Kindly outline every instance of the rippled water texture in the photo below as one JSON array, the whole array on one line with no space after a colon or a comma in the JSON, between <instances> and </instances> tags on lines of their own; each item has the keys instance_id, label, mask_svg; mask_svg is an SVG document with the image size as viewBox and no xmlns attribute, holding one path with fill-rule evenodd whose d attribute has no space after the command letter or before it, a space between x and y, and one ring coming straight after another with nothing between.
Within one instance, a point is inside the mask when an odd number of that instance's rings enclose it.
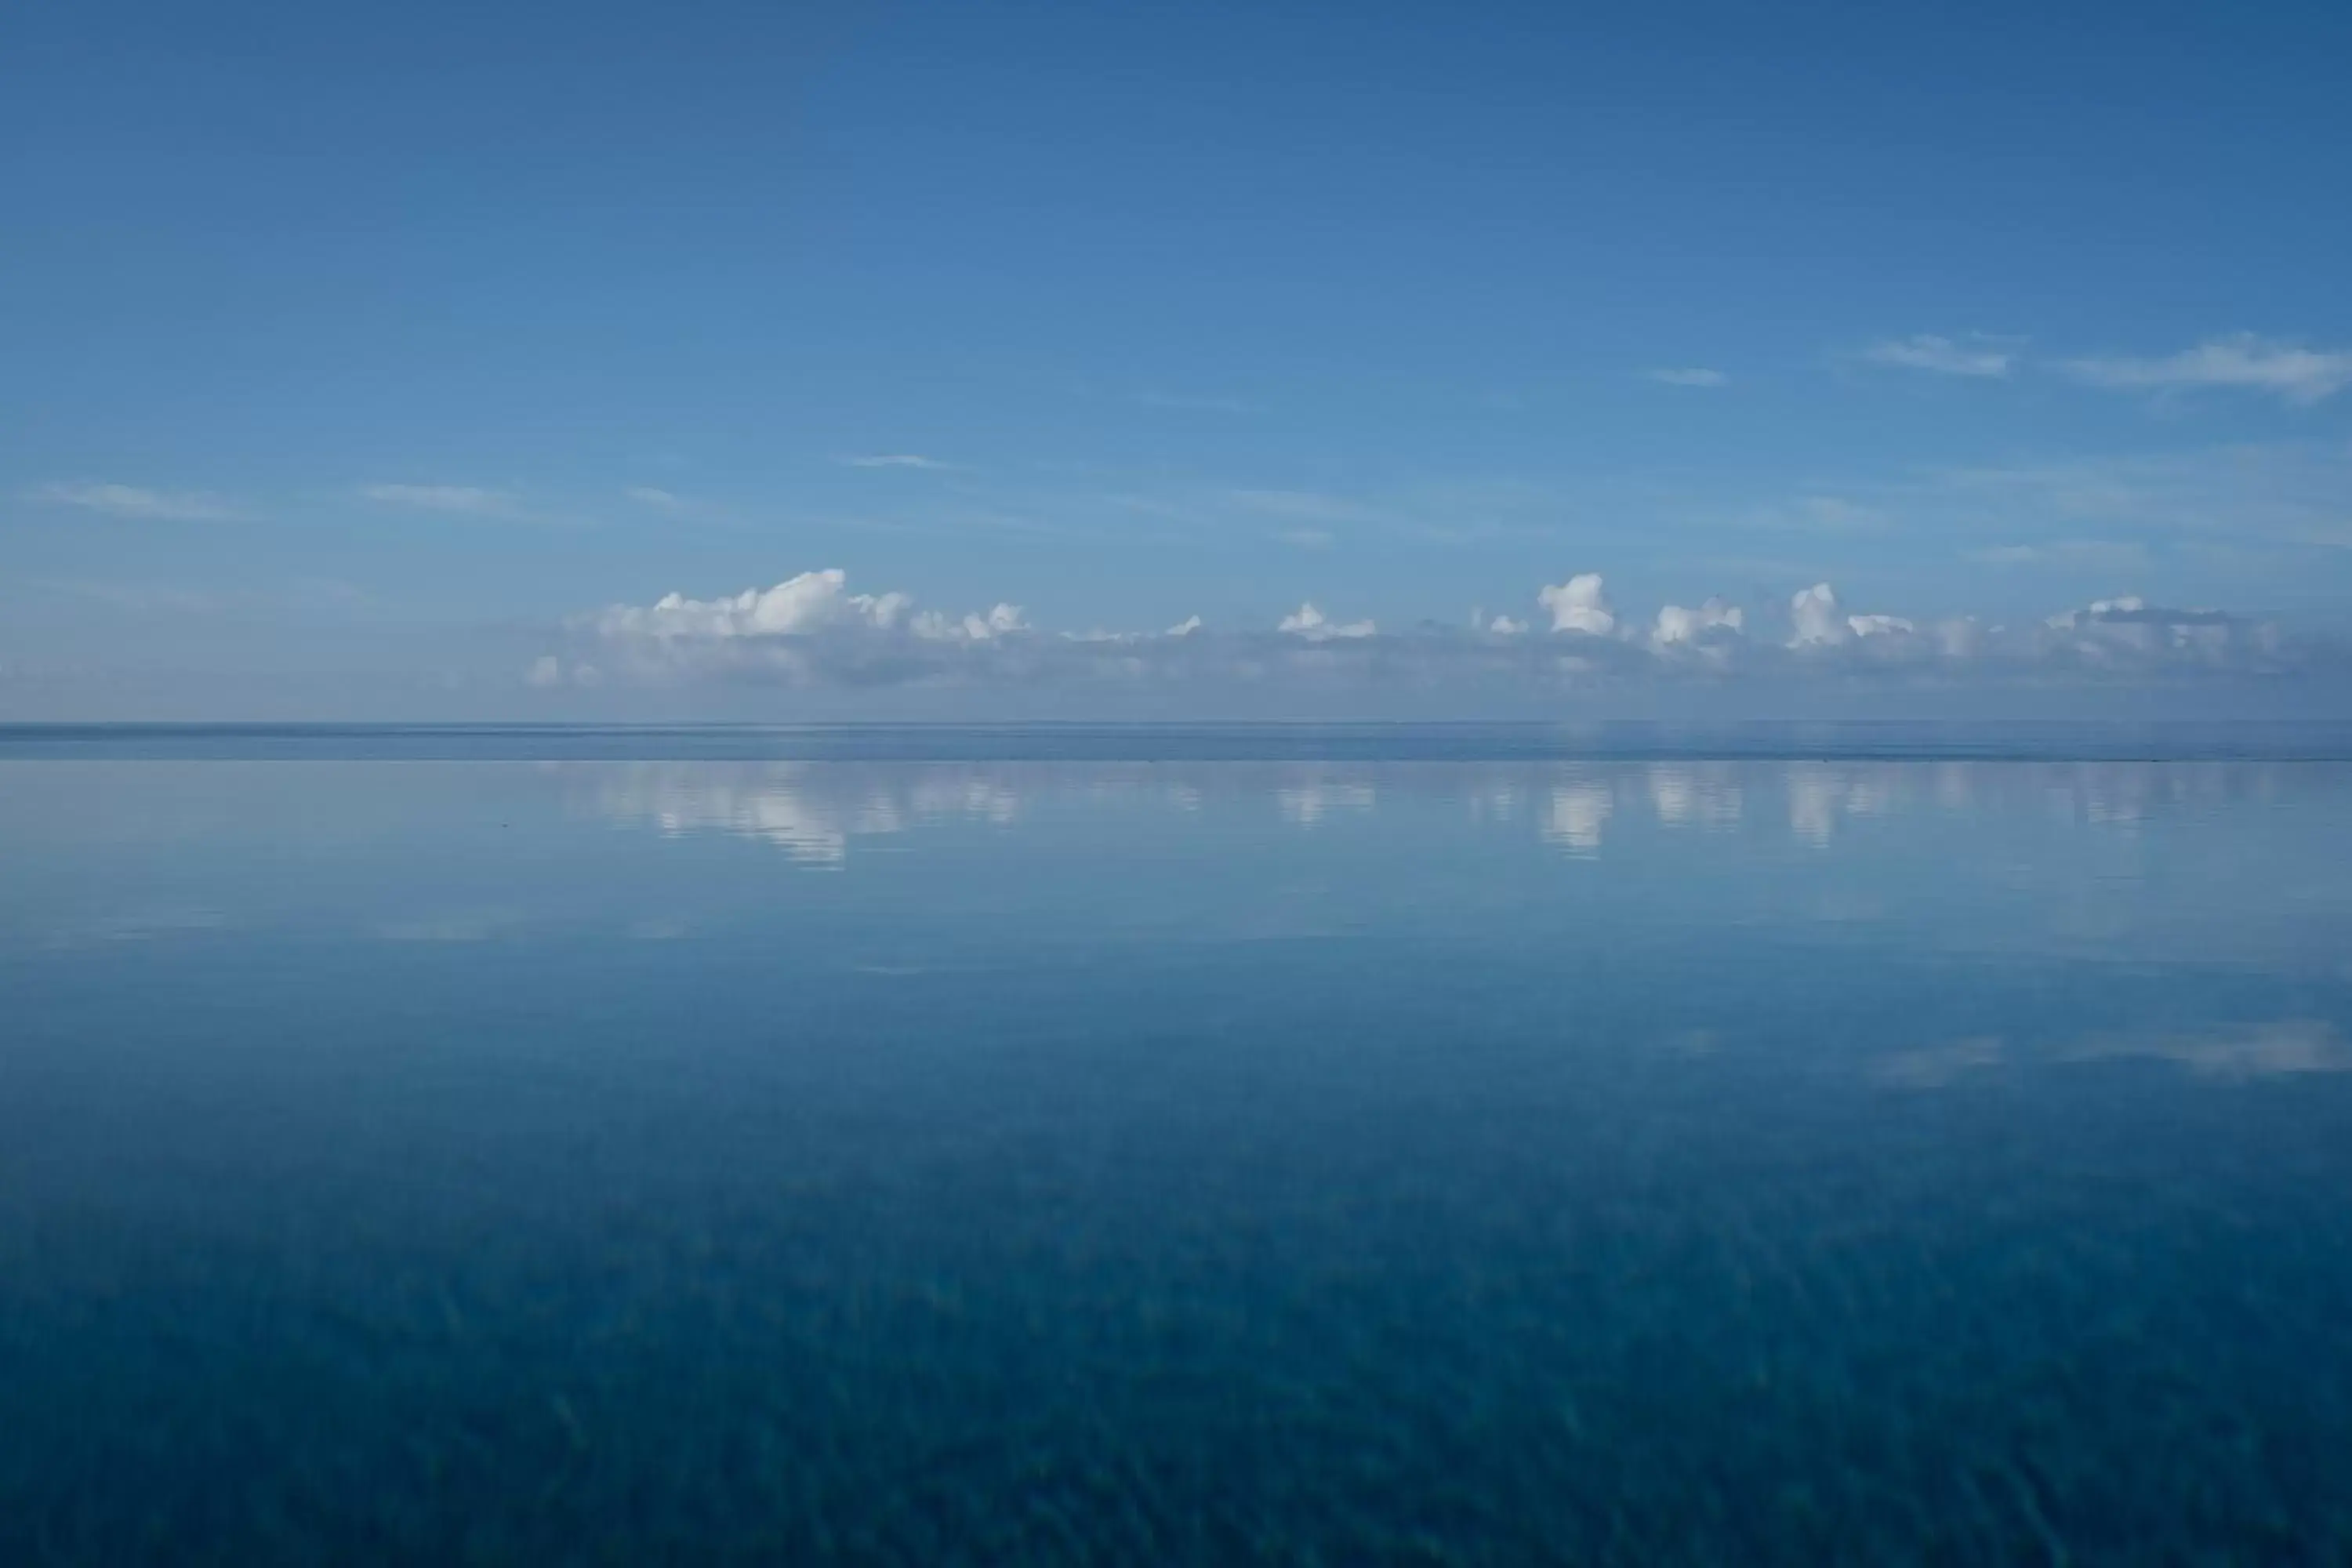
<instances>
[{"instance_id":1,"label":"rippled water texture","mask_svg":"<svg viewBox=\"0 0 2352 1568\"><path fill-rule=\"evenodd\" d=\"M609 743L15 737L0 771L0 1562L1715 1563L2346 1562L2352 1549L2352 766L2288 743L2240 762L2204 742L2149 762L2137 743L1954 745L1637 748L1370 741L1168 745L1150 762L1049 736L949 747L751 744L720 735Z\"/></svg>"}]
</instances>

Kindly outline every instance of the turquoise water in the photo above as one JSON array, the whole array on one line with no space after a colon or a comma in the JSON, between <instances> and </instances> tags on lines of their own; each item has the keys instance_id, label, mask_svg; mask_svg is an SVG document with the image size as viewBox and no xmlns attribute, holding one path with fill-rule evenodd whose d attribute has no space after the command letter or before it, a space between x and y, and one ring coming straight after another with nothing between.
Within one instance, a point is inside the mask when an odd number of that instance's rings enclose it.
<instances>
[{"instance_id":1,"label":"turquoise water","mask_svg":"<svg viewBox=\"0 0 2352 1568\"><path fill-rule=\"evenodd\" d=\"M2297 732L1364 731L0 732L0 1562L1736 1563L2339 1562L2352 1556L2352 773L2338 736Z\"/></svg>"}]
</instances>

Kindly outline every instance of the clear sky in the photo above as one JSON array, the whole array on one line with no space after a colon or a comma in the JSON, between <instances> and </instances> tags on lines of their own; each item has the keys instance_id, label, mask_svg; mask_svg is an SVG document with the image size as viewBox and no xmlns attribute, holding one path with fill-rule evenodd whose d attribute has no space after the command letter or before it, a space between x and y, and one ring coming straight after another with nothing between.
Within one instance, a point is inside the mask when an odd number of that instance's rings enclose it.
<instances>
[{"instance_id":1,"label":"clear sky","mask_svg":"<svg viewBox=\"0 0 2352 1568\"><path fill-rule=\"evenodd\" d=\"M1899 644L1940 679L1995 644L2003 668L2107 668L2156 650L2338 683L2352 595L2352 8L2341 5L159 5L13 6L0 34L0 717L716 714L985 710L1008 687L1045 680L1091 713L1127 710L1117 662L1202 691L1346 647L1360 709L1465 658L1541 710L1685 654L1791 680ZM1715 597L1716 620L1669 629L1658 611ZM787 602L717 603L823 570ZM1837 595L1827 619L1790 598L1823 580Z\"/></svg>"}]
</instances>

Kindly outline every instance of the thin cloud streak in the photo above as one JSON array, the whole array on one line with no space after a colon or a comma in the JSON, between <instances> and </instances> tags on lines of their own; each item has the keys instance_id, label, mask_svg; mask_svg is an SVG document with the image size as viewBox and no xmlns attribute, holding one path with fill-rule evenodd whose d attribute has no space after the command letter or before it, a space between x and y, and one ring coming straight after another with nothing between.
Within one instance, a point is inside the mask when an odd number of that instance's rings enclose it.
<instances>
[{"instance_id":1,"label":"thin cloud streak","mask_svg":"<svg viewBox=\"0 0 2352 1568\"><path fill-rule=\"evenodd\" d=\"M1901 339L1879 341L1864 351L1862 358L1877 364L1965 378L2003 378L2011 374L2017 356L2009 349L1989 346L1985 339L1974 338L1966 344L1940 335L1922 333Z\"/></svg>"},{"instance_id":2,"label":"thin cloud streak","mask_svg":"<svg viewBox=\"0 0 2352 1568\"><path fill-rule=\"evenodd\" d=\"M1129 401L1141 406L1177 412L1202 412L1233 415L1245 415L1264 412L1263 405L1244 399L1227 396L1146 391L1130 395Z\"/></svg>"},{"instance_id":3,"label":"thin cloud streak","mask_svg":"<svg viewBox=\"0 0 2352 1568\"><path fill-rule=\"evenodd\" d=\"M2210 340L2189 349L2163 357L2094 356L2061 362L2061 372L2086 384L2115 390L2165 393L2206 389L2247 390L2271 394L2294 405L2309 405L2324 400L2352 383L2352 351L2321 352L2244 332Z\"/></svg>"},{"instance_id":4,"label":"thin cloud streak","mask_svg":"<svg viewBox=\"0 0 2352 1568\"><path fill-rule=\"evenodd\" d=\"M111 482L59 482L38 485L26 492L26 499L37 504L71 507L132 520L206 521L236 520L245 514L221 498L201 492L172 492Z\"/></svg>"},{"instance_id":5,"label":"thin cloud streak","mask_svg":"<svg viewBox=\"0 0 2352 1568\"><path fill-rule=\"evenodd\" d=\"M868 455L848 455L838 458L836 461L843 466L854 468L875 470L894 469L922 471L949 471L956 466L930 458L915 454L872 454Z\"/></svg>"},{"instance_id":6,"label":"thin cloud streak","mask_svg":"<svg viewBox=\"0 0 2352 1568\"><path fill-rule=\"evenodd\" d=\"M456 515L512 520L524 516L517 499L508 491L475 486L441 484L375 483L360 487L361 498L381 504Z\"/></svg>"},{"instance_id":7,"label":"thin cloud streak","mask_svg":"<svg viewBox=\"0 0 2352 1568\"><path fill-rule=\"evenodd\" d=\"M1229 500L1236 506L1263 515L1307 523L1341 522L1369 521L1375 515L1370 509L1344 498L1313 491L1265 489L1242 489L1227 492Z\"/></svg>"}]
</instances>

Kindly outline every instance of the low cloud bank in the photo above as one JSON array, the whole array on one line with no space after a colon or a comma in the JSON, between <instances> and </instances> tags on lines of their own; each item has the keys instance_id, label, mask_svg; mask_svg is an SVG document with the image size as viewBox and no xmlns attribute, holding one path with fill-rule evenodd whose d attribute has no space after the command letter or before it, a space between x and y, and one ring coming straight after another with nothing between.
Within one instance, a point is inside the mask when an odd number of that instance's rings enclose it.
<instances>
[{"instance_id":1,"label":"low cloud bank","mask_svg":"<svg viewBox=\"0 0 2352 1568\"><path fill-rule=\"evenodd\" d=\"M1162 631L1042 630L1010 602L963 613L919 607L906 592L854 593L841 570L806 571L769 587L704 600L672 593L647 605L618 605L573 619L565 648L539 656L523 674L532 687L723 681L820 689L1094 682L1353 682L1425 690L1455 682L1548 688L1654 682L1723 684L1745 679L2080 682L2282 677L2352 668L2335 644L2287 637L2272 625L2215 609L2158 606L2134 595L2105 599L2023 624L1962 616L1933 621L1848 607L1827 582L1805 586L1780 605L1741 606L1711 597L1694 607L1666 604L1649 619L1618 611L1600 574L1580 574L1538 590L1528 618L1496 615L1458 630L1426 623L1407 633L1382 633L1372 620L1342 618L1309 603L1262 627L1213 627L1193 615Z\"/></svg>"}]
</instances>

